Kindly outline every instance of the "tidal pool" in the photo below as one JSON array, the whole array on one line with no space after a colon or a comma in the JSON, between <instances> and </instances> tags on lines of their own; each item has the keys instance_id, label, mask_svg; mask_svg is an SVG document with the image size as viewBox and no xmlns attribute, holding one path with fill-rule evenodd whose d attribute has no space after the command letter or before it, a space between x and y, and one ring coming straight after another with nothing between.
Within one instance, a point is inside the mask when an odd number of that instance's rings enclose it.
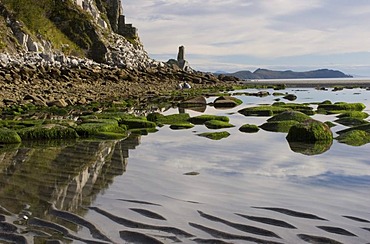
<instances>
[{"instance_id":1,"label":"tidal pool","mask_svg":"<svg viewBox=\"0 0 370 244\"><path fill-rule=\"evenodd\" d=\"M257 97L240 95L243 105L230 109L218 110L208 105L204 114L228 115L233 128L217 130L209 130L202 124L186 130L172 130L167 126L161 127L158 132L143 136L133 136L121 141L97 141L59 142L52 145L44 144L22 145L16 148L0 148L1 175L0 180L0 240L13 240L17 243L42 243L52 240L58 240L62 243L291 243L368 243L370 239L370 143L356 148L335 141L319 154L307 155L298 150L302 145L289 145L285 138L287 133L269 132L262 130L256 133L242 133L237 129L245 123L262 125L269 117L247 117L237 113L239 109L260 104L271 104L278 98L285 102L290 102L275 96ZM364 111L370 113L369 91L362 89L347 89L340 91L321 91L310 88L299 89L295 88L281 91L298 96L296 103L309 103L325 101L362 102L368 107ZM230 136L219 141L197 136L197 134L211 131L228 131ZM317 115L312 117L321 121L335 121L335 115ZM176 107L162 113L171 114L180 112ZM347 127L338 125L332 128L333 133ZM190 110L184 110L192 116L203 114Z\"/></svg>"}]
</instances>

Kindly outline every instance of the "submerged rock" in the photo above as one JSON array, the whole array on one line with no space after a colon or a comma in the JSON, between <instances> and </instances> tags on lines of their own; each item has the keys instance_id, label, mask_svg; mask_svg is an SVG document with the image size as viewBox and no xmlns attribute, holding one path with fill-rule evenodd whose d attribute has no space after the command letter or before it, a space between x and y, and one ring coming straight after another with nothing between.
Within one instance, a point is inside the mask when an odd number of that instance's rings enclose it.
<instances>
[{"instance_id":1,"label":"submerged rock","mask_svg":"<svg viewBox=\"0 0 370 244\"><path fill-rule=\"evenodd\" d=\"M337 139L340 143L344 143L348 145L355 146L360 146L370 143L370 133L365 131L359 130L352 130L341 134L337 137L334 139Z\"/></svg>"},{"instance_id":2,"label":"submerged rock","mask_svg":"<svg viewBox=\"0 0 370 244\"><path fill-rule=\"evenodd\" d=\"M321 154L327 151L331 148L332 142L332 140L326 140L322 141L317 141L313 143L299 142L294 142L288 141L290 149L294 152L303 154L304 155L308 155L308 156Z\"/></svg>"}]
</instances>

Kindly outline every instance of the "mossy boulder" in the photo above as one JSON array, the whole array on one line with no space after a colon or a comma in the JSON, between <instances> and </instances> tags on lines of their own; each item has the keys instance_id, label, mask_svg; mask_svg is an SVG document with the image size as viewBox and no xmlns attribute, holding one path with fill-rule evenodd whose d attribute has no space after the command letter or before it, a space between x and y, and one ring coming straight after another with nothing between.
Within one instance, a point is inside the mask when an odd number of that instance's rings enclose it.
<instances>
[{"instance_id":1,"label":"mossy boulder","mask_svg":"<svg viewBox=\"0 0 370 244\"><path fill-rule=\"evenodd\" d=\"M210 129L216 129L227 128L234 127L234 125L230 124L230 123L218 120L210 120L206 122L205 121L205 126Z\"/></svg>"},{"instance_id":2,"label":"mossy boulder","mask_svg":"<svg viewBox=\"0 0 370 244\"><path fill-rule=\"evenodd\" d=\"M347 111L349 112L342 113L337 116L339 118L351 118L366 119L369 115L368 113L360 111Z\"/></svg>"},{"instance_id":3,"label":"mossy boulder","mask_svg":"<svg viewBox=\"0 0 370 244\"><path fill-rule=\"evenodd\" d=\"M289 130L288 134L286 138L289 142L308 142L325 141L329 141L333 140L333 134L328 125L322 122L312 119L310 119L292 126Z\"/></svg>"},{"instance_id":4,"label":"mossy boulder","mask_svg":"<svg viewBox=\"0 0 370 244\"><path fill-rule=\"evenodd\" d=\"M360 146L370 143L370 133L362 130L353 130L340 134L338 137L334 138L340 142L340 143L344 143L348 145L355 146Z\"/></svg>"},{"instance_id":5,"label":"mossy boulder","mask_svg":"<svg viewBox=\"0 0 370 244\"><path fill-rule=\"evenodd\" d=\"M268 122L285 121L292 121L303 122L309 119L311 119L311 117L304 113L297 111L285 111L272 117L267 120Z\"/></svg>"},{"instance_id":6,"label":"mossy boulder","mask_svg":"<svg viewBox=\"0 0 370 244\"><path fill-rule=\"evenodd\" d=\"M75 139L79 137L78 133L72 128L60 125L54 124L49 124L45 125L35 126L33 127L21 129L17 131L18 135L23 139L21 140L44 140L65 139Z\"/></svg>"},{"instance_id":7,"label":"mossy boulder","mask_svg":"<svg viewBox=\"0 0 370 244\"><path fill-rule=\"evenodd\" d=\"M281 113L285 111L291 110L291 108L287 108L278 106L262 105L260 106L250 107L239 110L238 112L246 116L273 116L273 115Z\"/></svg>"},{"instance_id":8,"label":"mossy boulder","mask_svg":"<svg viewBox=\"0 0 370 244\"><path fill-rule=\"evenodd\" d=\"M337 131L337 135L338 133L339 135L350 131L357 130L365 131L369 133L370 133L370 123L366 123L366 124L355 126L339 131Z\"/></svg>"},{"instance_id":9,"label":"mossy boulder","mask_svg":"<svg viewBox=\"0 0 370 244\"><path fill-rule=\"evenodd\" d=\"M230 133L225 131L221 132L207 132L199 134L197 135L199 136L214 140L220 140L228 137L229 135L230 137Z\"/></svg>"},{"instance_id":10,"label":"mossy boulder","mask_svg":"<svg viewBox=\"0 0 370 244\"><path fill-rule=\"evenodd\" d=\"M257 125L249 124L246 124L242 125L239 129L239 131L246 133L255 133L259 131L260 130L258 126Z\"/></svg>"},{"instance_id":11,"label":"mossy boulder","mask_svg":"<svg viewBox=\"0 0 370 244\"><path fill-rule=\"evenodd\" d=\"M333 121L339 124L341 124L347 126L356 126L366 124L370 123L369 122L360 118L352 117L343 117Z\"/></svg>"},{"instance_id":12,"label":"mossy boulder","mask_svg":"<svg viewBox=\"0 0 370 244\"><path fill-rule=\"evenodd\" d=\"M0 144L14 144L21 143L21 138L15 131L8 129L0 128Z\"/></svg>"},{"instance_id":13,"label":"mossy boulder","mask_svg":"<svg viewBox=\"0 0 370 244\"><path fill-rule=\"evenodd\" d=\"M126 133L126 129L116 124L108 123L85 123L78 125L75 129L79 136L84 137L93 137L101 135L100 133L105 132L124 134Z\"/></svg>"},{"instance_id":14,"label":"mossy boulder","mask_svg":"<svg viewBox=\"0 0 370 244\"><path fill-rule=\"evenodd\" d=\"M295 125L299 124L299 122L294 120L286 120L282 121L273 121L265 123L260 126L263 130L275 132L280 132L285 133L289 132L290 128Z\"/></svg>"},{"instance_id":15,"label":"mossy boulder","mask_svg":"<svg viewBox=\"0 0 370 244\"><path fill-rule=\"evenodd\" d=\"M110 140L119 140L124 139L128 137L128 135L127 133L123 133L107 132L98 132L94 137L101 139Z\"/></svg>"},{"instance_id":16,"label":"mossy boulder","mask_svg":"<svg viewBox=\"0 0 370 244\"><path fill-rule=\"evenodd\" d=\"M341 102L337 102L333 104L329 104L328 102L324 103L319 104L317 110L321 113L333 114L344 113L350 111L361 111L365 109L367 107L362 103L351 103Z\"/></svg>"},{"instance_id":17,"label":"mossy boulder","mask_svg":"<svg viewBox=\"0 0 370 244\"><path fill-rule=\"evenodd\" d=\"M199 97L195 97L187 99L179 103L178 106L182 108L197 107L201 107L206 106L207 102L205 97L201 96L197 96Z\"/></svg>"},{"instance_id":18,"label":"mossy boulder","mask_svg":"<svg viewBox=\"0 0 370 244\"><path fill-rule=\"evenodd\" d=\"M211 115L203 114L205 115L201 115L189 118L188 121L194 124L203 124L208 121L213 120L217 120L227 122L229 122L229 118L227 116L223 116Z\"/></svg>"},{"instance_id":19,"label":"mossy boulder","mask_svg":"<svg viewBox=\"0 0 370 244\"><path fill-rule=\"evenodd\" d=\"M276 106L284 108L288 108L292 110L301 112L307 115L314 115L315 113L315 112L312 107L308 106L307 104L289 103L280 102L276 102L272 104L272 106Z\"/></svg>"},{"instance_id":20,"label":"mossy boulder","mask_svg":"<svg viewBox=\"0 0 370 244\"><path fill-rule=\"evenodd\" d=\"M193 124L184 122L185 123L179 123L170 125L170 129L174 130L189 129L194 127L194 125Z\"/></svg>"},{"instance_id":21,"label":"mossy boulder","mask_svg":"<svg viewBox=\"0 0 370 244\"><path fill-rule=\"evenodd\" d=\"M232 108L242 104L243 103L240 99L230 96L221 96L217 98L216 98L213 104L215 108Z\"/></svg>"},{"instance_id":22,"label":"mossy boulder","mask_svg":"<svg viewBox=\"0 0 370 244\"><path fill-rule=\"evenodd\" d=\"M156 123L142 119L124 119L120 121L120 125L122 124L126 126L127 126L127 128L131 130L132 129L149 128L154 128L156 127Z\"/></svg>"},{"instance_id":23,"label":"mossy boulder","mask_svg":"<svg viewBox=\"0 0 370 244\"><path fill-rule=\"evenodd\" d=\"M181 113L179 114L175 114L159 116L158 117L156 121L158 123L171 125L174 124L179 124L187 122L190 118L190 115L187 113Z\"/></svg>"},{"instance_id":24,"label":"mossy boulder","mask_svg":"<svg viewBox=\"0 0 370 244\"><path fill-rule=\"evenodd\" d=\"M311 119L311 117L304 113L297 111L293 111L289 110L291 111L286 111L276 115L268 119L266 123L262 124L260 127L265 130L267 131L280 132L287 133L292 126L305 121L309 119Z\"/></svg>"}]
</instances>

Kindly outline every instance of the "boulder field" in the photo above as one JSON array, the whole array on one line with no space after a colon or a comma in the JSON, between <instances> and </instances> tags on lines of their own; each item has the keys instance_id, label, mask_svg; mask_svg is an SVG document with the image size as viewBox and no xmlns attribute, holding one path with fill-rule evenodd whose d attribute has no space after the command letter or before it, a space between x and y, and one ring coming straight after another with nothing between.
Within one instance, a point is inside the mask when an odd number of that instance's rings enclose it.
<instances>
[{"instance_id":1,"label":"boulder field","mask_svg":"<svg viewBox=\"0 0 370 244\"><path fill-rule=\"evenodd\" d=\"M2 55L0 62L0 107L25 104L31 103L37 106L53 106L64 107L68 105L82 105L94 102L122 101L128 98L134 99L149 96L153 96L177 90L181 82L186 82L190 84L193 89L220 86L225 86L234 84L238 81L227 82L221 77L217 77L212 74L194 71L189 73L162 63L155 63L145 68L127 68L93 62L92 60L72 57L58 56L53 57L53 61L47 60L40 54L31 53L29 57L15 58Z\"/></svg>"}]
</instances>

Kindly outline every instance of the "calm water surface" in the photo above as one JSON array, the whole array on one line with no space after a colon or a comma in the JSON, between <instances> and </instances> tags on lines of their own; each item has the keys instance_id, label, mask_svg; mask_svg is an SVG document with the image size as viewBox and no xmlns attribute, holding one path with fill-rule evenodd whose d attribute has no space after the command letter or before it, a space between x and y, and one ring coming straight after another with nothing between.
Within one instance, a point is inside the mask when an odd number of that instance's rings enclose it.
<instances>
[{"instance_id":1,"label":"calm water surface","mask_svg":"<svg viewBox=\"0 0 370 244\"><path fill-rule=\"evenodd\" d=\"M208 106L204 113L229 116L234 128L226 129L231 135L227 138L217 141L197 136L200 132L213 131L200 124L189 130L172 130L167 126L160 128L158 132L140 137L131 137L122 141L92 141L64 142L57 145L23 145L19 148L1 149L0 212L2 217L0 239L13 239L17 243L43 243L49 240L58 240L62 243L273 243L370 243L370 144L358 147L341 144L335 140L328 150L323 153L309 156L299 152L285 140L286 134L262 131L252 134L241 133L237 128L246 123L262 125L268 117L246 117L237 113L238 109L259 104L272 104L277 97L272 96L262 97L238 96L244 103L234 109L220 110ZM321 91L309 89L289 89L282 91L296 94L298 98L295 102L306 103L329 101L362 102L368 107L364 110L370 114L369 90L361 89L346 89L342 91ZM334 115L315 115L314 118L323 121L336 120ZM170 115L179 112L174 108L163 112ZM335 132L346 127L339 125L331 129ZM186 110L192 116L201 115L196 111ZM15 230L11 236L5 234L10 228Z\"/></svg>"}]
</instances>

